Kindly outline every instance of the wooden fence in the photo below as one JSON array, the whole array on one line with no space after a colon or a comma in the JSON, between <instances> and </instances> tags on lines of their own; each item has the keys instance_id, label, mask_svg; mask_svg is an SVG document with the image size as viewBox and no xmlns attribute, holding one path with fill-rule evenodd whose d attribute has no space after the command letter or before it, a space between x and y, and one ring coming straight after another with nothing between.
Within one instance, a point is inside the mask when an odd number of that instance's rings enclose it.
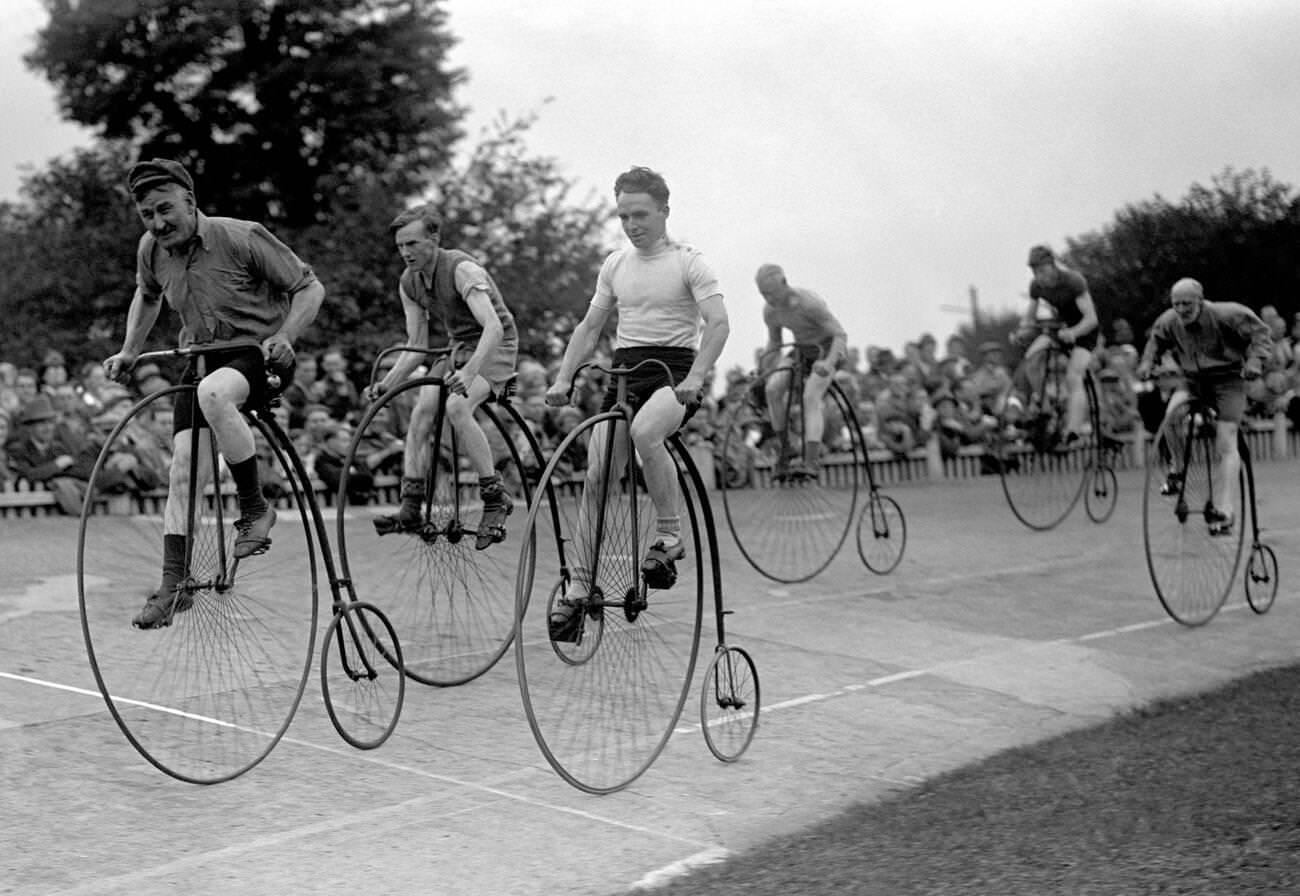
<instances>
[{"instance_id":1,"label":"wooden fence","mask_svg":"<svg viewBox=\"0 0 1300 896\"><path fill-rule=\"evenodd\" d=\"M927 447L900 458L888 452L870 452L869 460L876 483L885 487L907 483L974 478L991 473L984 449L978 446L963 447L955 458L941 458L936 439L931 439ZM1271 420L1250 419L1243 429L1253 458L1262 462L1300 459L1300 431L1293 431L1285 415L1279 414ZM19 479L0 493L0 519L24 518L59 513L54 495L43 486ZM141 495L114 495L102 502L102 511L110 513L160 513L167 493L161 489ZM1142 468L1147 440L1138 434L1129 440L1117 461L1119 469ZM823 477L832 485L851 476L851 461L830 456L823 465ZM386 475L376 480L378 499L381 504L396 504L400 479ZM714 472L708 465L712 457L706 446L696 446L691 452L702 472L706 485L713 488ZM322 506L333 506L336 495L317 480L313 487ZM234 487L227 481L221 487L222 498L234 509ZM761 468L754 470L760 486L770 485L770 469ZM472 478L462 475L461 488L469 490L475 484ZM214 491L210 485L207 492L211 501ZM282 499L281 504L286 507L289 499Z\"/></svg>"}]
</instances>

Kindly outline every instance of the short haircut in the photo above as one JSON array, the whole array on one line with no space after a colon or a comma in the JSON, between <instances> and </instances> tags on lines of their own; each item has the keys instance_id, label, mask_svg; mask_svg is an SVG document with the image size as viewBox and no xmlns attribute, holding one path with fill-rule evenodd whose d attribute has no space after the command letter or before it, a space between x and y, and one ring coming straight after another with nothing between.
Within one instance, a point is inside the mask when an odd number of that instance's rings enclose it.
<instances>
[{"instance_id":1,"label":"short haircut","mask_svg":"<svg viewBox=\"0 0 1300 896\"><path fill-rule=\"evenodd\" d=\"M614 184L614 192L616 197L623 193L646 193L662 206L667 204L669 199L669 189L663 176L649 168L642 166L635 166L616 177Z\"/></svg>"},{"instance_id":2,"label":"short haircut","mask_svg":"<svg viewBox=\"0 0 1300 896\"><path fill-rule=\"evenodd\" d=\"M425 204L407 210L397 215L389 225L390 234L394 234L402 228L413 222L418 221L423 223L426 235L432 236L441 232L443 222L440 215L432 204Z\"/></svg>"}]
</instances>

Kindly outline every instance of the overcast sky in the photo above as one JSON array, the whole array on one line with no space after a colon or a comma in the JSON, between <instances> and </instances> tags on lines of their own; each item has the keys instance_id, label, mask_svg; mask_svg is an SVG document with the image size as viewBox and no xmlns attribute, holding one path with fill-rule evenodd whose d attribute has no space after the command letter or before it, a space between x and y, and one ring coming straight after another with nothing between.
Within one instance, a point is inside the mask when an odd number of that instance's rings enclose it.
<instances>
[{"instance_id":1,"label":"overcast sky","mask_svg":"<svg viewBox=\"0 0 1300 896\"><path fill-rule=\"evenodd\" d=\"M749 364L764 336L752 274L763 261L783 264L792 283L821 292L849 331L850 344L900 346L927 329L942 339L964 319L943 306L968 307L973 285L984 309L1022 307L1028 246L1100 229L1123 205L1161 194L1173 200L1228 167L1269 169L1282 182L1300 184L1300 3L1295 0L1055 0L934 3L921 0L666 0L650 5L594 0L449 0L449 27L459 39L452 61L470 73L459 100L471 108L470 136L498 112L542 114L528 141L533 151L556 157L567 175L606 196L617 172L637 163L660 169L672 189L670 233L701 248L721 278L734 326L723 364ZM37 0L0 0L0 87L10 139L0 142L0 198L15 196L21 163L41 163L84 140L80 131L59 122L48 86L21 68L19 60L45 16Z\"/></svg>"}]
</instances>

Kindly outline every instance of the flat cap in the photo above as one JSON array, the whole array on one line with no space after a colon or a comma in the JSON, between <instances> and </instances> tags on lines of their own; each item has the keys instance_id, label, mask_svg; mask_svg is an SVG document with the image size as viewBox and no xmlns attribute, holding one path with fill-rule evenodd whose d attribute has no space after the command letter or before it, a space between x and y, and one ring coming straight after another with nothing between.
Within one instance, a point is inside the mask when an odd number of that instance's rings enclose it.
<instances>
[{"instance_id":1,"label":"flat cap","mask_svg":"<svg viewBox=\"0 0 1300 896\"><path fill-rule=\"evenodd\" d=\"M182 164L173 160L156 158L150 160L138 162L128 171L127 182L131 193L137 199L150 190L168 183L174 183L180 185L190 192L194 193L194 184L192 176Z\"/></svg>"}]
</instances>

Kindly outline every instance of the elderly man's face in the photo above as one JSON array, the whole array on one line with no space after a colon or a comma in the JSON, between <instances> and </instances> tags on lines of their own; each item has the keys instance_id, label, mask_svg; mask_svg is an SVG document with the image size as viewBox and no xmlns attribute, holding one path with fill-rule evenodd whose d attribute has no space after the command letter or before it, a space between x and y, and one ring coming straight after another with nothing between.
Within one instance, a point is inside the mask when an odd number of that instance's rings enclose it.
<instances>
[{"instance_id":1,"label":"elderly man's face","mask_svg":"<svg viewBox=\"0 0 1300 896\"><path fill-rule=\"evenodd\" d=\"M179 184L164 184L149 191L137 203L137 211L144 225L164 249L173 251L185 245L195 234L197 227L196 210L192 195Z\"/></svg>"},{"instance_id":2,"label":"elderly man's face","mask_svg":"<svg viewBox=\"0 0 1300 896\"><path fill-rule=\"evenodd\" d=\"M1194 322L1199 316L1204 299L1200 293L1190 289L1177 289L1171 295L1171 305L1182 322L1186 324Z\"/></svg>"}]
</instances>

